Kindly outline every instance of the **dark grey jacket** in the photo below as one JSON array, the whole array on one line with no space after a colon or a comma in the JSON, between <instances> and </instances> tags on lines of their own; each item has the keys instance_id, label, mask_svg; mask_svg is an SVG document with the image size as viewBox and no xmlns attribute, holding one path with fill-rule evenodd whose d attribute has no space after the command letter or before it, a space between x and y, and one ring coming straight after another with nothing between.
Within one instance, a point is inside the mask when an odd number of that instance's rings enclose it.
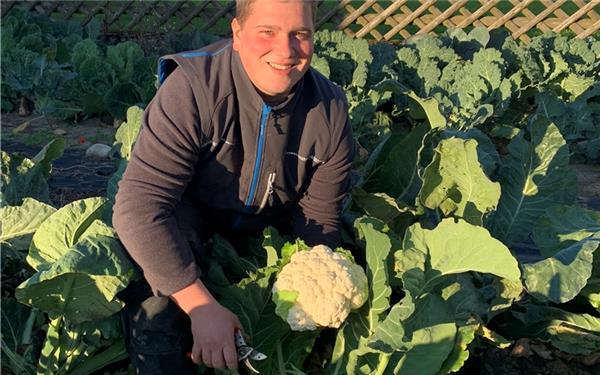
<instances>
[{"instance_id":1,"label":"dark grey jacket","mask_svg":"<svg viewBox=\"0 0 600 375\"><path fill-rule=\"evenodd\" d=\"M232 50L230 41L222 41L199 50L167 56L159 61L160 88L144 113L143 124L128 166L120 183L114 208L113 223L122 242L143 271L148 282L160 294L169 295L192 283L198 276L192 250L177 225L174 212L181 199L188 201L225 230L253 230L288 217L293 234L311 244L324 243L334 247L339 244L340 213L342 201L349 187L349 175L353 153L353 141L347 117L347 105L343 91L311 68L297 84L284 102L272 108L262 100L243 69L238 53Z\"/></svg>"}]
</instances>

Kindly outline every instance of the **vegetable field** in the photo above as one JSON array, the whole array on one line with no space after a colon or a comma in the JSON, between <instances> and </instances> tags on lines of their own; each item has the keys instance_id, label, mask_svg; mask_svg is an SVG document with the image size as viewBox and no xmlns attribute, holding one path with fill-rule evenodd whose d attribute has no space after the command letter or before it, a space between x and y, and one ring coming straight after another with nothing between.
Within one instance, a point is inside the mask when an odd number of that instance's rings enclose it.
<instances>
[{"instance_id":1,"label":"vegetable field","mask_svg":"<svg viewBox=\"0 0 600 375\"><path fill-rule=\"evenodd\" d=\"M357 151L352 173L353 189L344 206L344 254L364 269L367 279L366 301L337 327L294 332L281 316L281 300L273 302L273 283L292 255L307 249L301 239L288 238L267 227L261 238L244 238L234 245L217 236L211 240L206 283L223 304L239 316L252 346L268 358L252 364L263 374L429 374L470 373L495 374L528 373L592 374L600 372L600 172L600 39L549 33L535 37L527 44L514 41L504 29L449 30L440 36L422 36L397 46L349 38L340 32L318 31L312 66L342 87L347 96ZM2 22L2 119L14 119L14 126L3 126L1 207L2 279L2 372L9 374L132 374L121 333L119 292L141 276L128 259L111 225L112 203L140 127L142 110L155 91L155 50L131 41L108 45L100 41L96 30L61 24L17 10ZM93 170L100 188L83 190L86 173L69 175L69 183L82 188L65 199L56 193L71 167L62 165L65 155L81 155L95 133L96 141L112 146L105 162L71 161ZM215 39L210 35L190 33L171 38L161 48L176 50L198 48ZM15 111L31 119L17 126ZM82 136L85 125L95 120L97 125ZM45 135L31 141L43 123Z\"/></svg>"}]
</instances>

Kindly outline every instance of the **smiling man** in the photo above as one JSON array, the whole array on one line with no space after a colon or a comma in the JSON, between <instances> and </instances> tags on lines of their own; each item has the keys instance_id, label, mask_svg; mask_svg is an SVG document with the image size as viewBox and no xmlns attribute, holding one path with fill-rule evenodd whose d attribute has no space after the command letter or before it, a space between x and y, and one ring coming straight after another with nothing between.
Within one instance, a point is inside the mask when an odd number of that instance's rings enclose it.
<instances>
[{"instance_id":1,"label":"smiling man","mask_svg":"<svg viewBox=\"0 0 600 375\"><path fill-rule=\"evenodd\" d=\"M139 374L195 373L193 362L216 368L237 368L237 357L234 342L234 331L243 328L235 315L218 303L201 281L199 268L203 268L204 244L215 232L232 239L240 235L259 235L265 227L272 226L302 239L310 245L323 244L334 247L340 244L340 217L342 201L349 188L349 175L353 153L353 144L344 94L340 89L310 67L313 45L315 7L313 2L296 0L237 0L237 16L232 22L233 37L198 50L163 57L159 62L160 89L144 113L143 124L129 164L120 183L114 209L113 222L121 240L143 272L145 280L131 285L125 292L124 324L130 357ZM191 351L191 360L185 356Z\"/></svg>"}]
</instances>

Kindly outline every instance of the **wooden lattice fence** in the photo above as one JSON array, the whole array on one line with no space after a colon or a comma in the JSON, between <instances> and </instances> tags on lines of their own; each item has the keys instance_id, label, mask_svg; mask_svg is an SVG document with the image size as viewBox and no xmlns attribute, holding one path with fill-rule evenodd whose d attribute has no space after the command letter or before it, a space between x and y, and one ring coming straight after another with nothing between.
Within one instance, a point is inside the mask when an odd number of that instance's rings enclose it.
<instances>
[{"instance_id":1,"label":"wooden lattice fence","mask_svg":"<svg viewBox=\"0 0 600 375\"><path fill-rule=\"evenodd\" d=\"M343 0L319 0L316 27L342 30L349 35L373 40L398 42L416 35L441 32L449 28L469 29L478 25L492 29L504 26L511 31L514 38L528 41L532 35L551 30L558 31L569 30L581 38L594 35L600 28L600 0L447 0L443 1L429 0L367 0L363 1ZM145 1L124 0L120 1L2 1L1 5L3 17L13 6L25 7L31 11L48 14L66 19L74 19L85 25L95 17L100 20L103 33L162 33L178 31L200 30L223 36L228 35L230 21L234 15L235 2L226 0L184 1Z\"/></svg>"}]
</instances>

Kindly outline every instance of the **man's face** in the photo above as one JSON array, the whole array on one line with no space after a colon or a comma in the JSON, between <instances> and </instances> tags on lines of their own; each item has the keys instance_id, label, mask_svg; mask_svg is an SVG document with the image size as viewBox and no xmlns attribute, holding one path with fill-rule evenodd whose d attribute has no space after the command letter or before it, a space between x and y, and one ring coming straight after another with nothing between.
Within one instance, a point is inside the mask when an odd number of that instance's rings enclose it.
<instances>
[{"instance_id":1,"label":"man's face","mask_svg":"<svg viewBox=\"0 0 600 375\"><path fill-rule=\"evenodd\" d=\"M275 99L289 93L292 87L298 82L309 67L313 51L313 38L314 28L310 3L299 0L282 1L278 0L255 0L250 7L250 12L241 25L236 18L232 21L233 41L233 47L239 54L244 68L255 87L268 99Z\"/></svg>"}]
</instances>

